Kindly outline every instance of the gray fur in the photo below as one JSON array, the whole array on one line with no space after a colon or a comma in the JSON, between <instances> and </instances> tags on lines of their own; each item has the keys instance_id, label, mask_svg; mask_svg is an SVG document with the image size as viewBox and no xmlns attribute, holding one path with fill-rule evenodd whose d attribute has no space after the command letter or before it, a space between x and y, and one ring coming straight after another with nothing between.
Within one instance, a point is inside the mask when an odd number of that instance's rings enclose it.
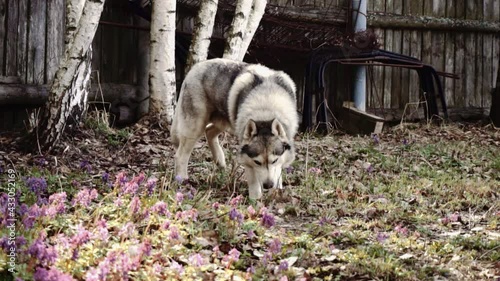
<instances>
[{"instance_id":1,"label":"gray fur","mask_svg":"<svg viewBox=\"0 0 500 281\"><path fill-rule=\"evenodd\" d=\"M295 83L284 72L272 70L263 66L221 59L213 59L196 64L187 75L182 86L172 126L172 142L177 145L176 160L176 175L187 178L187 165L195 143L205 133L215 161L220 167L225 167L224 153L218 142L218 135L225 130L238 136L241 151L239 161L245 168L251 198L260 198L262 185L268 188L271 184L276 187L281 187L281 168L291 163L294 158L293 140L298 128L298 118L296 108Z\"/></svg>"}]
</instances>

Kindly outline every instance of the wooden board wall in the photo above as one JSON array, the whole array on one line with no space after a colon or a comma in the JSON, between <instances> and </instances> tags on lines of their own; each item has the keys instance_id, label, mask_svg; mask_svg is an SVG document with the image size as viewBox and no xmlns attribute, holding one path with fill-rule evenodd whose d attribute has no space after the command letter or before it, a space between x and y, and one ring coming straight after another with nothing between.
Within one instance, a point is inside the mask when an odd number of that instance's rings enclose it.
<instances>
[{"instance_id":1,"label":"wooden board wall","mask_svg":"<svg viewBox=\"0 0 500 281\"><path fill-rule=\"evenodd\" d=\"M498 73L500 35L486 32L463 32L459 30L449 31L421 29L375 28L374 31L378 36L383 49L419 58L425 63L433 65L437 71L452 73L459 75L460 79L441 78L444 88L446 101L450 108L489 108L491 100L491 91L495 86ZM414 16L427 16L431 17L496 22L500 21L500 0L433 0L413 1L391 0L369 0L368 13L379 13ZM377 82L368 85L368 100L367 107L372 108L381 108L402 109L409 103L419 102L419 84L418 77L415 71L389 67L369 67L368 72L368 80Z\"/></svg>"}]
</instances>

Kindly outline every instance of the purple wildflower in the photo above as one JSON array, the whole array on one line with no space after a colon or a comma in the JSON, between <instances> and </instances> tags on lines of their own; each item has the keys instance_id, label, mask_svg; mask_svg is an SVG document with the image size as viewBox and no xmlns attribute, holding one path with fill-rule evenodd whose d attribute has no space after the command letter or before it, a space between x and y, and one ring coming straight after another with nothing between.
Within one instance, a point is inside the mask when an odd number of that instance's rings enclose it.
<instances>
[{"instance_id":1,"label":"purple wildflower","mask_svg":"<svg viewBox=\"0 0 500 281\"><path fill-rule=\"evenodd\" d=\"M148 195L152 195L155 188L158 180L155 178L152 178L148 179L148 180L146 184L146 188L148 193Z\"/></svg>"},{"instance_id":2,"label":"purple wildflower","mask_svg":"<svg viewBox=\"0 0 500 281\"><path fill-rule=\"evenodd\" d=\"M43 215L43 209L41 208L36 204L35 204L30 207L29 208L26 214L24 215L23 220L24 227L27 229L31 229L33 226L37 218Z\"/></svg>"},{"instance_id":3,"label":"purple wildflower","mask_svg":"<svg viewBox=\"0 0 500 281\"><path fill-rule=\"evenodd\" d=\"M255 272L255 268L252 264L251 266L247 268L247 273L254 274Z\"/></svg>"},{"instance_id":4,"label":"purple wildflower","mask_svg":"<svg viewBox=\"0 0 500 281\"><path fill-rule=\"evenodd\" d=\"M280 240L278 238L274 238L274 239L270 241L268 245L270 253L273 254L279 254L277 253L281 252L282 246Z\"/></svg>"},{"instance_id":5,"label":"purple wildflower","mask_svg":"<svg viewBox=\"0 0 500 281\"><path fill-rule=\"evenodd\" d=\"M58 270L57 268L53 267L49 268L48 270L42 267L37 267L35 272L32 278L36 281L70 281L77 280L75 279L69 275Z\"/></svg>"},{"instance_id":6,"label":"purple wildflower","mask_svg":"<svg viewBox=\"0 0 500 281\"><path fill-rule=\"evenodd\" d=\"M139 189L139 185L137 182L133 181L129 181L129 182L124 183L121 188L120 193L125 195L128 194L135 194L137 193Z\"/></svg>"},{"instance_id":7,"label":"purple wildflower","mask_svg":"<svg viewBox=\"0 0 500 281\"><path fill-rule=\"evenodd\" d=\"M121 171L123 172L118 173L115 177L115 184L113 184L117 187L123 186L124 184L128 182L128 180L125 172Z\"/></svg>"},{"instance_id":8,"label":"purple wildflower","mask_svg":"<svg viewBox=\"0 0 500 281\"><path fill-rule=\"evenodd\" d=\"M90 205L91 201L97 198L98 197L98 193L96 189L90 189L86 188L81 190L75 195L75 196L72 203L73 206L80 205L84 207L88 207Z\"/></svg>"},{"instance_id":9,"label":"purple wildflower","mask_svg":"<svg viewBox=\"0 0 500 281\"><path fill-rule=\"evenodd\" d=\"M235 248L234 248L230 250L228 254L224 256L222 260L226 265L227 269L233 262L237 262L239 259L241 252L240 252Z\"/></svg>"},{"instance_id":10,"label":"purple wildflower","mask_svg":"<svg viewBox=\"0 0 500 281\"><path fill-rule=\"evenodd\" d=\"M178 175L176 175L174 179L179 185L182 185L183 184L185 180L182 176Z\"/></svg>"},{"instance_id":11,"label":"purple wildflower","mask_svg":"<svg viewBox=\"0 0 500 281\"><path fill-rule=\"evenodd\" d=\"M132 215L138 213L141 208L141 203L139 197L135 196L134 196L131 201L129 205L129 211Z\"/></svg>"},{"instance_id":12,"label":"purple wildflower","mask_svg":"<svg viewBox=\"0 0 500 281\"><path fill-rule=\"evenodd\" d=\"M389 237L386 233L380 232L378 233L377 234L377 241L380 243L384 243Z\"/></svg>"},{"instance_id":13,"label":"purple wildflower","mask_svg":"<svg viewBox=\"0 0 500 281\"><path fill-rule=\"evenodd\" d=\"M275 219L273 215L269 213L265 212L262 215L261 221L260 221L263 226L267 228L270 228L274 226L275 224Z\"/></svg>"},{"instance_id":14,"label":"purple wildflower","mask_svg":"<svg viewBox=\"0 0 500 281\"><path fill-rule=\"evenodd\" d=\"M319 225L322 226L329 224L332 224L333 220L330 218L325 217L321 217L320 222L319 220Z\"/></svg>"},{"instance_id":15,"label":"purple wildflower","mask_svg":"<svg viewBox=\"0 0 500 281\"><path fill-rule=\"evenodd\" d=\"M311 167L308 171L310 173L316 175L318 175L322 173L322 170L318 168L315 167Z\"/></svg>"},{"instance_id":16,"label":"purple wildflower","mask_svg":"<svg viewBox=\"0 0 500 281\"><path fill-rule=\"evenodd\" d=\"M180 233L177 227L175 225L170 227L170 232L169 237L174 240L178 240L180 237Z\"/></svg>"},{"instance_id":17,"label":"purple wildflower","mask_svg":"<svg viewBox=\"0 0 500 281\"><path fill-rule=\"evenodd\" d=\"M109 237L109 232L107 228L107 221L104 219L102 219L97 222L97 232L98 238L102 241L107 241Z\"/></svg>"},{"instance_id":18,"label":"purple wildflower","mask_svg":"<svg viewBox=\"0 0 500 281\"><path fill-rule=\"evenodd\" d=\"M372 134L372 139L374 143L375 144L379 144L380 140L379 136L377 135L379 134Z\"/></svg>"},{"instance_id":19,"label":"purple wildflower","mask_svg":"<svg viewBox=\"0 0 500 281\"><path fill-rule=\"evenodd\" d=\"M89 161L85 160L82 160L80 163L80 169L84 170L87 173L91 173L92 169L92 168Z\"/></svg>"},{"instance_id":20,"label":"purple wildflower","mask_svg":"<svg viewBox=\"0 0 500 281\"><path fill-rule=\"evenodd\" d=\"M166 203L162 201L158 201L160 202L154 203L156 204L151 207L151 211L160 215L161 215L165 216L170 217L171 215L167 208L168 207Z\"/></svg>"},{"instance_id":21,"label":"purple wildflower","mask_svg":"<svg viewBox=\"0 0 500 281\"><path fill-rule=\"evenodd\" d=\"M141 251L143 255L149 256L151 253L152 248L151 241L147 239L141 244Z\"/></svg>"},{"instance_id":22,"label":"purple wildflower","mask_svg":"<svg viewBox=\"0 0 500 281\"><path fill-rule=\"evenodd\" d=\"M184 200L184 196L181 192L177 192L176 195L176 202L180 204Z\"/></svg>"},{"instance_id":23,"label":"purple wildflower","mask_svg":"<svg viewBox=\"0 0 500 281\"><path fill-rule=\"evenodd\" d=\"M45 210L45 215L51 218L53 218L58 214L62 214L65 212L66 208L65 204L67 196L65 191L60 193L58 193L52 194L49 198L49 202L50 206L46 209Z\"/></svg>"},{"instance_id":24,"label":"purple wildflower","mask_svg":"<svg viewBox=\"0 0 500 281\"><path fill-rule=\"evenodd\" d=\"M243 216L239 211L234 208L233 207L229 213L229 216L230 220L236 221L240 224L241 224L243 220Z\"/></svg>"},{"instance_id":25,"label":"purple wildflower","mask_svg":"<svg viewBox=\"0 0 500 281\"><path fill-rule=\"evenodd\" d=\"M235 206L239 205L243 198L242 195L238 195L237 197L231 199L230 201L230 205L234 207L237 207Z\"/></svg>"},{"instance_id":26,"label":"purple wildflower","mask_svg":"<svg viewBox=\"0 0 500 281\"><path fill-rule=\"evenodd\" d=\"M121 197L117 197L114 201L115 206L120 207L123 205L123 199Z\"/></svg>"},{"instance_id":27,"label":"purple wildflower","mask_svg":"<svg viewBox=\"0 0 500 281\"><path fill-rule=\"evenodd\" d=\"M405 137L405 139L403 139L402 143L404 144L402 145L406 145L405 146L409 144L409 142Z\"/></svg>"},{"instance_id":28,"label":"purple wildflower","mask_svg":"<svg viewBox=\"0 0 500 281\"><path fill-rule=\"evenodd\" d=\"M118 235L122 238L126 238L130 237L134 234L135 230L135 225L131 222L127 222L122 228L119 232Z\"/></svg>"},{"instance_id":29,"label":"purple wildflower","mask_svg":"<svg viewBox=\"0 0 500 281\"><path fill-rule=\"evenodd\" d=\"M140 174L133 178L132 181L138 183L136 184L141 185L145 179L145 175L144 173L140 173Z\"/></svg>"},{"instance_id":30,"label":"purple wildflower","mask_svg":"<svg viewBox=\"0 0 500 281\"><path fill-rule=\"evenodd\" d=\"M29 246L28 250L28 254L34 257L38 260L38 263L44 266L48 266L53 265L57 258L57 253L54 247L52 246L47 247L43 241L44 237L40 237L42 238L37 239Z\"/></svg>"},{"instance_id":31,"label":"purple wildflower","mask_svg":"<svg viewBox=\"0 0 500 281\"><path fill-rule=\"evenodd\" d=\"M29 189L33 192L38 195L38 194L43 193L47 191L47 183L45 179L41 177L39 178L35 177L31 177L26 180L26 183Z\"/></svg>"},{"instance_id":32,"label":"purple wildflower","mask_svg":"<svg viewBox=\"0 0 500 281\"><path fill-rule=\"evenodd\" d=\"M47 190L47 183L45 179L41 177L39 178L35 177L31 177L26 180L26 184L31 191L34 192L37 197L37 200L39 204L45 204L46 200L43 196L46 194Z\"/></svg>"},{"instance_id":33,"label":"purple wildflower","mask_svg":"<svg viewBox=\"0 0 500 281\"><path fill-rule=\"evenodd\" d=\"M205 265L206 263L202 256L198 253L195 254L189 257L189 259L188 259L190 264L196 267L199 267Z\"/></svg>"},{"instance_id":34,"label":"purple wildflower","mask_svg":"<svg viewBox=\"0 0 500 281\"><path fill-rule=\"evenodd\" d=\"M255 208L254 210L253 206L250 205L247 209L247 211L250 217L254 217L256 213Z\"/></svg>"},{"instance_id":35,"label":"purple wildflower","mask_svg":"<svg viewBox=\"0 0 500 281\"><path fill-rule=\"evenodd\" d=\"M254 230L249 230L247 233L247 234L248 239L252 239L255 237L255 233Z\"/></svg>"},{"instance_id":36,"label":"purple wildflower","mask_svg":"<svg viewBox=\"0 0 500 281\"><path fill-rule=\"evenodd\" d=\"M103 182L104 183L108 183L109 181L109 177L110 177L109 173L105 172L104 172L101 177L101 178Z\"/></svg>"},{"instance_id":37,"label":"purple wildflower","mask_svg":"<svg viewBox=\"0 0 500 281\"><path fill-rule=\"evenodd\" d=\"M216 210L218 210L220 206L220 203L216 202L215 201L212 205L212 207Z\"/></svg>"},{"instance_id":38,"label":"purple wildflower","mask_svg":"<svg viewBox=\"0 0 500 281\"><path fill-rule=\"evenodd\" d=\"M366 167L366 172L371 173L372 173L374 169L372 165L370 164L369 163Z\"/></svg>"},{"instance_id":39,"label":"purple wildflower","mask_svg":"<svg viewBox=\"0 0 500 281\"><path fill-rule=\"evenodd\" d=\"M288 261L284 260L280 262L278 269L280 271L284 271L288 270L289 266Z\"/></svg>"},{"instance_id":40,"label":"purple wildflower","mask_svg":"<svg viewBox=\"0 0 500 281\"><path fill-rule=\"evenodd\" d=\"M407 236L409 232L407 228L402 226L401 224L400 224L395 227L395 231L399 234L404 235L402 236Z\"/></svg>"},{"instance_id":41,"label":"purple wildflower","mask_svg":"<svg viewBox=\"0 0 500 281\"><path fill-rule=\"evenodd\" d=\"M178 263L174 260L170 263L170 268L176 271L177 271L178 274L181 275L184 273L184 269L183 266Z\"/></svg>"},{"instance_id":42,"label":"purple wildflower","mask_svg":"<svg viewBox=\"0 0 500 281\"><path fill-rule=\"evenodd\" d=\"M78 247L90 241L91 237L91 233L87 230L81 224L77 226L77 229L75 234L71 239L71 244Z\"/></svg>"},{"instance_id":43,"label":"purple wildflower","mask_svg":"<svg viewBox=\"0 0 500 281\"><path fill-rule=\"evenodd\" d=\"M294 168L293 166L289 166L285 168L286 173L288 174L292 174L294 172Z\"/></svg>"},{"instance_id":44,"label":"purple wildflower","mask_svg":"<svg viewBox=\"0 0 500 281\"><path fill-rule=\"evenodd\" d=\"M41 158L37 158L34 160L35 164L36 165L40 167L45 166L49 163L48 162L44 157L39 157Z\"/></svg>"}]
</instances>

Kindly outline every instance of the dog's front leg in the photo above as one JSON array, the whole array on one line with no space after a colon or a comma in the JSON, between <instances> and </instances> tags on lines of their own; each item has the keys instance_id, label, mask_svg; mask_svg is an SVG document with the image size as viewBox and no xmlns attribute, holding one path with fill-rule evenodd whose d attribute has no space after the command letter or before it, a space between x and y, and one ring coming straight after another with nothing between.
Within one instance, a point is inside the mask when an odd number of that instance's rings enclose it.
<instances>
[{"instance_id":1,"label":"dog's front leg","mask_svg":"<svg viewBox=\"0 0 500 281\"><path fill-rule=\"evenodd\" d=\"M246 177L249 189L249 198L252 199L260 199L262 196L262 189L261 184L257 179L252 168L246 167L245 168L245 177Z\"/></svg>"}]
</instances>

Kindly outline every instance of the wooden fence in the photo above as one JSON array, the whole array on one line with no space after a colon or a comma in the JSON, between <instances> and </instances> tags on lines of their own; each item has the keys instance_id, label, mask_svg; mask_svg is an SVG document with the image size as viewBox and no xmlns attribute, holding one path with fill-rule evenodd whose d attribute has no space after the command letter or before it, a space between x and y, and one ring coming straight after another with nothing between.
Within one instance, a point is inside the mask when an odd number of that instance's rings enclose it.
<instances>
[{"instance_id":1,"label":"wooden fence","mask_svg":"<svg viewBox=\"0 0 500 281\"><path fill-rule=\"evenodd\" d=\"M500 37L498 32L494 33L485 28L481 28L465 30L459 27L461 22L477 23L479 27L488 23L498 24L500 17L500 0L430 0L414 1L392 0L369 0L369 15L378 15L412 17L428 23L441 19L444 24L438 28L428 24L405 24L404 28L396 26L392 28L375 26L374 30L380 39L383 49L419 58L425 63L432 65L439 71L457 74L460 79L442 78L447 104L452 108L475 108L488 109L491 103L491 91L495 86L499 63L499 53ZM377 82L370 84L368 96L369 100L367 106L373 108L381 108L403 109L406 104L417 102L419 98L418 77L415 71L405 70L389 67L374 67L370 72L369 78Z\"/></svg>"}]
</instances>

